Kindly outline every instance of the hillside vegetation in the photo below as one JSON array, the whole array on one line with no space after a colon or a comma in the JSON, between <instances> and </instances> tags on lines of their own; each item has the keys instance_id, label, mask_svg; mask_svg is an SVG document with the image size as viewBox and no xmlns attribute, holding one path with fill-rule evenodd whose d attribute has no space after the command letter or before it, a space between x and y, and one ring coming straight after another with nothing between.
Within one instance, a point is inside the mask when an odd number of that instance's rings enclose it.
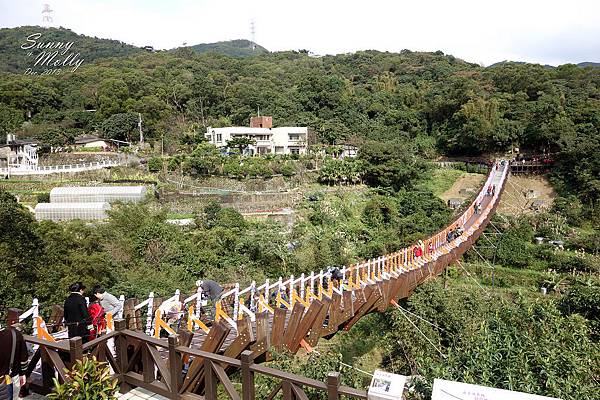
<instances>
[{"instance_id":1,"label":"hillside vegetation","mask_svg":"<svg viewBox=\"0 0 600 400\"><path fill-rule=\"evenodd\" d=\"M47 48L37 49L38 45L46 46L49 42L58 43L64 43L73 42L69 52L80 53L80 58L83 58L85 63L91 63L95 61L115 57L131 56L144 50L120 41L80 35L68 29L62 28L48 28L37 26L24 26L16 28L0 28L0 52L2 56L0 63L0 70L20 74L24 73L26 68L32 66L35 62L35 55ZM64 47L60 49L56 48L52 45L51 50L63 51ZM27 47L35 45L32 49L23 49L22 46ZM35 52L34 56L27 56L30 51ZM40 33L40 36L29 36Z\"/></svg>"},{"instance_id":2,"label":"hillside vegetation","mask_svg":"<svg viewBox=\"0 0 600 400\"><path fill-rule=\"evenodd\" d=\"M181 48L171 52L141 53L127 45L119 45L125 57L100 59L108 53L115 57L114 42L99 42L111 49L97 52L98 61L88 60L74 73L68 72L55 76L0 75L0 134L16 132L21 136L35 137L49 145L63 145L71 142L76 134L93 131L118 139L135 138L137 112L142 114L146 138L151 143L163 138L167 152L175 152L183 146L192 146L201 140L206 126L246 125L259 106L262 114L273 116L276 126L295 125L308 126L322 143L378 141L383 142L399 141L399 151L430 157L440 153L452 155L473 155L510 150L514 145L529 151L551 153L564 189L575 190L588 205L597 201L600 196L600 69L567 65L551 69L529 64L508 64L484 69L442 53L419 53L406 50L398 54L369 51L314 58L303 52L279 52L244 58L229 57L212 53L197 54L190 48ZM22 37L18 31L9 30L11 41L9 59L14 71L23 52L12 45ZM72 37L74 32L52 29L53 34ZM82 42L96 39L79 37Z\"/></svg>"},{"instance_id":3,"label":"hillside vegetation","mask_svg":"<svg viewBox=\"0 0 600 400\"><path fill-rule=\"evenodd\" d=\"M191 46L189 47L198 53L203 53L210 52L235 57L245 57L259 55L269 53L269 51L263 47L251 41L243 39L239 39L237 40L224 41L213 43L204 43Z\"/></svg>"}]
</instances>

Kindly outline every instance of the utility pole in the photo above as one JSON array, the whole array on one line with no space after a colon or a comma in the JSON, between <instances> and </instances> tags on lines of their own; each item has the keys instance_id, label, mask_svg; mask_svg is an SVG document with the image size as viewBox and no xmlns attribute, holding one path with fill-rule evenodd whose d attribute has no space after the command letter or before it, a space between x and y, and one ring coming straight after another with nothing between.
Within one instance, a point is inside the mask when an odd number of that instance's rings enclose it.
<instances>
[{"instance_id":1,"label":"utility pole","mask_svg":"<svg viewBox=\"0 0 600 400\"><path fill-rule=\"evenodd\" d=\"M138 113L139 119L138 125L139 131L139 143L141 146L144 142L144 140L142 128L142 120L141 113Z\"/></svg>"}]
</instances>

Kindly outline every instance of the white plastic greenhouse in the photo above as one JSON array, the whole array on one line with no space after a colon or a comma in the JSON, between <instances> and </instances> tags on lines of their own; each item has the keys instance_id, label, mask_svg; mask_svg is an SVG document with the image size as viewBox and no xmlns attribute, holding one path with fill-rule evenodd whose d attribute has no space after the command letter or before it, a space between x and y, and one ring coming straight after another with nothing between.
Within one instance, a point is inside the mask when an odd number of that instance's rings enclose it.
<instances>
[{"instance_id":1,"label":"white plastic greenhouse","mask_svg":"<svg viewBox=\"0 0 600 400\"><path fill-rule=\"evenodd\" d=\"M35 215L37 220L46 220L59 221L80 219L81 220L100 220L108 218L107 211L111 209L110 205L105 202L97 202L95 203L38 203L35 208Z\"/></svg>"},{"instance_id":2,"label":"white plastic greenhouse","mask_svg":"<svg viewBox=\"0 0 600 400\"><path fill-rule=\"evenodd\" d=\"M116 201L129 202L140 202L146 197L146 187L142 186L99 186L97 187L57 187L52 189L50 193L50 199L51 203L76 203L99 202L106 202L111 203Z\"/></svg>"}]
</instances>

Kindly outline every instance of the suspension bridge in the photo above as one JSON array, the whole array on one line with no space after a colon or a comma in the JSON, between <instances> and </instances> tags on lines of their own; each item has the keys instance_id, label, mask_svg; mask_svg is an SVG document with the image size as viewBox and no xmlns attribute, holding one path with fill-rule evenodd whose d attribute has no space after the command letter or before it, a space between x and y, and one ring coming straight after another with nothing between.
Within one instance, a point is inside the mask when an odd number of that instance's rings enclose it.
<instances>
[{"instance_id":1,"label":"suspension bridge","mask_svg":"<svg viewBox=\"0 0 600 400\"><path fill-rule=\"evenodd\" d=\"M272 399L281 391L284 399L307 399L304 388L309 387L327 393L328 399L338 399L342 396L367 399L366 392L340 385L340 373L330 373L325 383L273 369L259 364L272 358L272 353L286 351L295 353L301 348L311 351L323 337L328 338L339 331L348 330L367 313L384 311L398 300L409 296L416 287L442 273L449 264L458 260L477 240L487 226L497 207L510 167L505 161L492 164L485 183L472 203L446 227L416 244L393 253L340 268L341 280L332 281L330 273L324 270L242 286L236 283L221 295L215 306L214 320L209 323L201 319L202 289L199 283L195 293L184 294L178 291L168 299L159 298L152 293L144 300L120 298L124 309L117 315L107 315L108 333L86 343L79 338L66 339L59 329L62 324L62 308L55 304L47 321L40 314L37 299L25 313L15 310L9 314L9 321L33 321L33 335L24 336L35 349L28 371L34 390L42 394L50 392L55 376L59 381L68 379L63 370L87 353L110 365L112 375L119 380L121 393L125 393L135 386L171 399L216 399L219 384L228 398L250 400L256 397L254 378L256 374L269 376L281 382L267 398ZM175 324L169 322L163 313L169 304L178 304L179 316ZM230 378L231 372L241 372L241 394ZM459 227L464 231L456 237L448 239L448 232ZM492 193L487 192L490 187L496 188Z\"/></svg>"}]
</instances>

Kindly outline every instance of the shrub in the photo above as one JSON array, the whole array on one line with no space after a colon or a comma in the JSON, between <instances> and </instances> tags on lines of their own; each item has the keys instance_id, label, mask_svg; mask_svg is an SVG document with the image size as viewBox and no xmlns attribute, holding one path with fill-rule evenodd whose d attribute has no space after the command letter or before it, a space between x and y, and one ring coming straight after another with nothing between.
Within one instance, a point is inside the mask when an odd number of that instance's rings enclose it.
<instances>
[{"instance_id":1,"label":"shrub","mask_svg":"<svg viewBox=\"0 0 600 400\"><path fill-rule=\"evenodd\" d=\"M36 195L37 203L49 203L50 201L50 193L48 192L42 192L44 193L39 193Z\"/></svg>"},{"instance_id":2,"label":"shrub","mask_svg":"<svg viewBox=\"0 0 600 400\"><path fill-rule=\"evenodd\" d=\"M153 157L149 159L148 164L148 170L151 172L158 172L162 170L163 166L163 160L159 157Z\"/></svg>"},{"instance_id":3,"label":"shrub","mask_svg":"<svg viewBox=\"0 0 600 400\"><path fill-rule=\"evenodd\" d=\"M600 322L600 286L587 285L582 283L576 283L571 287L566 295L562 299L560 304L563 311L567 314L577 313L590 320L594 320Z\"/></svg>"},{"instance_id":4,"label":"shrub","mask_svg":"<svg viewBox=\"0 0 600 400\"><path fill-rule=\"evenodd\" d=\"M57 400L76 400L99 399L116 399L117 381L110 376L110 369L106 363L97 361L95 357L77 360L71 371L67 371L67 381L61 384L56 378L53 379L55 387L52 393L47 397Z\"/></svg>"},{"instance_id":5,"label":"shrub","mask_svg":"<svg viewBox=\"0 0 600 400\"><path fill-rule=\"evenodd\" d=\"M598 270L598 266L594 264L594 258L587 255L567 252L560 252L555 254L551 264L549 266L559 272L568 273L573 271L584 272L593 272Z\"/></svg>"},{"instance_id":6,"label":"shrub","mask_svg":"<svg viewBox=\"0 0 600 400\"><path fill-rule=\"evenodd\" d=\"M281 166L280 171L282 175L286 177L290 177L294 175L295 174L295 170L294 166L291 162L287 162Z\"/></svg>"},{"instance_id":7,"label":"shrub","mask_svg":"<svg viewBox=\"0 0 600 400\"><path fill-rule=\"evenodd\" d=\"M242 170L242 168L239 163L240 162L236 159L232 159L224 164L223 168L223 172L225 176L241 179L245 177L246 172Z\"/></svg>"}]
</instances>

